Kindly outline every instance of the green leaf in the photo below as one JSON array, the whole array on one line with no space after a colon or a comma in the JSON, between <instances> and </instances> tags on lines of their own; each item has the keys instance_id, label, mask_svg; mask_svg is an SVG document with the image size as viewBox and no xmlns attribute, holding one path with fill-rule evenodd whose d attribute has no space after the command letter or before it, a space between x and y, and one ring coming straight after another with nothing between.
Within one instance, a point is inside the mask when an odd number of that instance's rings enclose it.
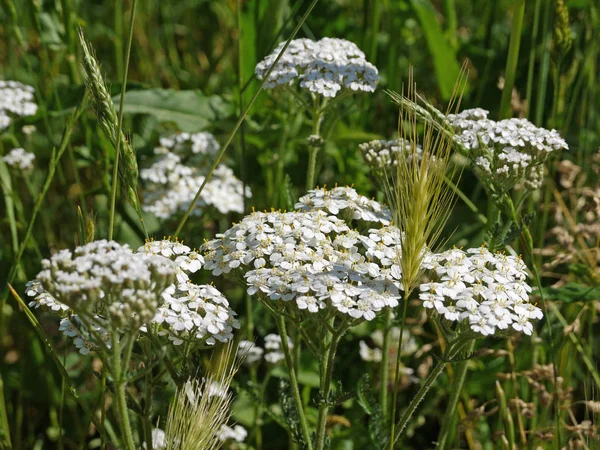
<instances>
[{"instance_id":1,"label":"green leaf","mask_svg":"<svg viewBox=\"0 0 600 450\"><path fill-rule=\"evenodd\" d=\"M544 288L542 291L546 299L551 300L559 301L567 303L586 302L600 300L600 285L589 287L591 286L584 285L577 283L567 283L559 288Z\"/></svg>"},{"instance_id":2,"label":"green leaf","mask_svg":"<svg viewBox=\"0 0 600 450\"><path fill-rule=\"evenodd\" d=\"M436 17L437 12L428 0L411 0L411 4L421 24L432 57L438 85L443 100L447 100L451 97L455 83L459 76L460 68L456 58L456 53L446 40Z\"/></svg>"},{"instance_id":3,"label":"green leaf","mask_svg":"<svg viewBox=\"0 0 600 450\"><path fill-rule=\"evenodd\" d=\"M377 401L375 396L373 392L371 380L369 375L365 373L360 379L358 383L357 391L357 395L358 401L364 411L368 415L373 415L378 407Z\"/></svg>"},{"instance_id":4,"label":"green leaf","mask_svg":"<svg viewBox=\"0 0 600 450\"><path fill-rule=\"evenodd\" d=\"M124 114L145 114L153 116L160 122L168 122L175 123L180 130L186 132L198 132L204 130L210 125L231 115L233 110L231 105L218 96L205 96L201 91L195 90L178 91L167 89L150 89L144 90L128 91L125 96ZM114 96L113 101L118 106L121 96Z\"/></svg>"}]
</instances>

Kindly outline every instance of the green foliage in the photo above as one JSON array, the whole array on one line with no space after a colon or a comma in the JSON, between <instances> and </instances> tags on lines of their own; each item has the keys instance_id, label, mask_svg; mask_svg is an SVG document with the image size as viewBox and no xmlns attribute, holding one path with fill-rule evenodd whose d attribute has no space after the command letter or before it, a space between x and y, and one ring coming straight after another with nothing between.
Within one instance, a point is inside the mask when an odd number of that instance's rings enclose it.
<instances>
[{"instance_id":1,"label":"green foliage","mask_svg":"<svg viewBox=\"0 0 600 450\"><path fill-rule=\"evenodd\" d=\"M125 95L124 114L139 114L152 116L160 122L174 124L177 129L186 132L196 132L204 130L213 124L217 124L232 115L232 106L221 97L215 95L211 96L206 96L199 90L177 91L166 89L146 89L129 91ZM112 99L116 104L121 99L119 95Z\"/></svg>"}]
</instances>

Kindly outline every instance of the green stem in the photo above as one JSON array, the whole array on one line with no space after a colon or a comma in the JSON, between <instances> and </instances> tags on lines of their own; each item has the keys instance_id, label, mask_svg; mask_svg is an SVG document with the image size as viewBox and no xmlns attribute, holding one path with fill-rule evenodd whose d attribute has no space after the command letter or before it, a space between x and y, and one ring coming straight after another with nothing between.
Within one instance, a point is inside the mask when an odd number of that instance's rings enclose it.
<instances>
[{"instance_id":1,"label":"green stem","mask_svg":"<svg viewBox=\"0 0 600 450\"><path fill-rule=\"evenodd\" d=\"M232 141L234 137L260 93L270 74L285 52L290 43L294 38L308 17L310 13L317 4L318 0L313 0L296 26L275 60L265 75L257 90L239 118L217 156L216 159L198 190L174 233L174 237L178 236L194 208L202 192Z\"/></svg>"},{"instance_id":2,"label":"green stem","mask_svg":"<svg viewBox=\"0 0 600 450\"><path fill-rule=\"evenodd\" d=\"M511 117L511 104L512 92L514 85L518 60L523 20L525 8L525 0L519 0L515 5L514 13L512 21L512 25L511 34L505 72L505 77L504 86L502 94L499 116L500 120Z\"/></svg>"},{"instance_id":3,"label":"green stem","mask_svg":"<svg viewBox=\"0 0 600 450\"><path fill-rule=\"evenodd\" d=\"M306 186L306 190L308 191L314 188L316 173L316 162L319 149L319 143L316 145L309 145L309 159L307 173ZM322 119L322 115L319 110L318 102L315 98L315 104L313 112L313 125L312 136L320 136L320 127Z\"/></svg>"},{"instance_id":4,"label":"green stem","mask_svg":"<svg viewBox=\"0 0 600 450\"><path fill-rule=\"evenodd\" d=\"M135 444L134 444L130 421L127 408L126 395L126 379L125 375L127 368L128 357L131 353L133 342L132 336L127 338L123 352L122 351L118 333L113 330L112 337L112 368L115 387L115 393L117 413L120 420L121 433L123 444L126 450L135 450Z\"/></svg>"},{"instance_id":5,"label":"green stem","mask_svg":"<svg viewBox=\"0 0 600 450\"><path fill-rule=\"evenodd\" d=\"M326 342L325 359L325 366L321 365L322 376L321 377L321 403L319 407L316 434L316 441L315 450L323 450L325 447L325 439L327 418L330 405L329 398L336 352L339 341L347 328L344 322L329 340L329 337Z\"/></svg>"},{"instance_id":6,"label":"green stem","mask_svg":"<svg viewBox=\"0 0 600 450\"><path fill-rule=\"evenodd\" d=\"M401 437L404 430L410 419L416 410L419 404L423 399L433 384L449 362L449 360L457 354L470 340L459 339L454 342L449 344L442 358L438 360L436 364L429 374L427 378L415 396L410 403L396 426L397 429L394 435L393 441L390 446L391 449Z\"/></svg>"},{"instance_id":7,"label":"green stem","mask_svg":"<svg viewBox=\"0 0 600 450\"><path fill-rule=\"evenodd\" d=\"M126 88L128 73L130 55L133 33L137 0L132 0L131 14L129 26L129 32L125 58L124 63L124 67L118 115L117 132L117 136L121 136L122 124L124 108L124 103ZM117 139L115 154L115 161L113 171L113 176L111 192L111 196L108 240L112 240L113 235L115 208L116 198L116 194L118 183L118 173L119 159L122 139Z\"/></svg>"},{"instance_id":8,"label":"green stem","mask_svg":"<svg viewBox=\"0 0 600 450\"><path fill-rule=\"evenodd\" d=\"M438 437L437 448L440 450L445 450L447 442L456 413L460 396L466 377L469 360L467 359L458 363L455 371L450 396L444 417L442 423L442 427ZM473 351L475 344L474 340L468 344L466 349L467 355ZM451 448L451 442L448 442L448 448Z\"/></svg>"},{"instance_id":9,"label":"green stem","mask_svg":"<svg viewBox=\"0 0 600 450\"><path fill-rule=\"evenodd\" d=\"M303 437L306 442L307 448L309 450L313 449L309 430L299 389L299 386L294 366L292 355L288 345L288 338L284 316L278 315L276 319L278 329L281 339L281 346L284 353L286 364L290 379L290 385L293 399L295 403L299 418Z\"/></svg>"},{"instance_id":10,"label":"green stem","mask_svg":"<svg viewBox=\"0 0 600 450\"><path fill-rule=\"evenodd\" d=\"M389 411L388 399L389 383L389 353L391 337L392 311L389 308L385 316L385 324L384 322L382 353L380 381L380 403L384 420L384 423L389 423L389 416L388 418Z\"/></svg>"},{"instance_id":11,"label":"green stem","mask_svg":"<svg viewBox=\"0 0 600 450\"><path fill-rule=\"evenodd\" d=\"M390 417L391 419L389 441L390 445L389 450L393 450L395 441L391 439L395 435L396 421L397 400L398 394L398 387L400 375L401 356L401 352L404 328L406 317L408 302L408 290L405 291L403 310L398 341L397 352L394 375L394 380L391 411Z\"/></svg>"},{"instance_id":12,"label":"green stem","mask_svg":"<svg viewBox=\"0 0 600 450\"><path fill-rule=\"evenodd\" d=\"M152 439L152 410L153 378L152 368L149 369L145 375L144 420L143 424L144 432L144 439L146 443L146 450L153 450ZM146 359L146 363L150 365L152 355L148 347L148 341L144 345L144 352Z\"/></svg>"}]
</instances>

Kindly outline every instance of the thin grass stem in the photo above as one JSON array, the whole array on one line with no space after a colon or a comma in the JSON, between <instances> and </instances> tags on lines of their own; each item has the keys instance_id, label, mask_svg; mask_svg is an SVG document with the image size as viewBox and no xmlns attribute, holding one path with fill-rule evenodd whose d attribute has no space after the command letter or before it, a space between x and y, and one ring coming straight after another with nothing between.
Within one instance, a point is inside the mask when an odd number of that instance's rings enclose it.
<instances>
[{"instance_id":1,"label":"thin grass stem","mask_svg":"<svg viewBox=\"0 0 600 450\"><path fill-rule=\"evenodd\" d=\"M117 136L120 136L122 131L122 124L124 109L124 104L128 73L130 56L135 18L137 0L133 0L132 2L127 45L125 57L120 99L117 127ZM114 228L115 205L116 201L116 193L118 185L118 175L119 161L121 146L121 139L116 140L115 158L111 191L111 199L109 213L109 221L108 240L112 240Z\"/></svg>"}]
</instances>

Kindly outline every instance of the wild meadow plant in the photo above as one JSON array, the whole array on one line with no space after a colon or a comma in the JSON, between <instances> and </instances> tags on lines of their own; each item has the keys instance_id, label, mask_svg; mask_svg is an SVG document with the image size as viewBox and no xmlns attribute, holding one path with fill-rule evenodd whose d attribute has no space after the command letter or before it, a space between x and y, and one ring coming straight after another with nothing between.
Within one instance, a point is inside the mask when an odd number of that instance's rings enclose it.
<instances>
[{"instance_id":1,"label":"wild meadow plant","mask_svg":"<svg viewBox=\"0 0 600 450\"><path fill-rule=\"evenodd\" d=\"M600 410L595 399L575 400L567 378L557 375L555 318L600 386L595 365L579 337L580 329L594 323L594 313L578 314L572 324L546 296L569 291L564 286L544 287L542 282L576 261L579 273L559 277L577 295L588 295L585 284L598 282L598 192L565 163L558 169L563 190L554 192L552 245L536 251L525 206L554 180L545 173L554 155L569 148L560 133L523 118L492 120L493 114L481 108L460 109L464 79L460 77L445 113L417 93L411 75L405 93L387 92L400 108L397 137L364 142L353 157L362 158L375 180L370 197L354 186L317 187L319 154L341 116L354 93L374 93L380 80L379 71L353 41L339 38L293 39L317 1L313 1L291 35L253 66L259 89L246 108L240 100L240 116L222 146L220 133L228 121L176 132L144 118L142 128L153 128L151 136L123 131L129 61L137 1L132 1L128 43L116 42L121 95L116 107L91 45L80 34L82 69L87 93L66 127L42 187L30 183L41 155L31 149L30 131L14 132L15 118L37 115L36 90L22 83L0 81L0 129L12 132L2 137L0 176L7 206L16 198L16 212L27 226L23 234L8 215L15 261L8 282L31 275L20 262L25 251L35 252L42 271L24 287L32 309L45 313L79 360L92 366L99 395L92 410L81 397L66 359L62 362L49 337L15 290L10 288L62 376L62 396L70 391L95 430L68 441L58 427L58 447L74 447L97 431L99 448L151 449L270 448L273 435L283 434L289 448L326 449L351 445L382 449L405 448L434 405L438 436L417 439L444 449L453 448L463 430L470 448L478 448L471 424L497 416L496 426L481 425L501 448L533 448L533 442L561 442L560 425L572 435L566 447L584 446L595 427L572 413L579 402L592 412ZM90 193L80 187L79 231L72 251L50 243L52 255L45 259L30 233L55 171L72 168L77 179L79 169L68 139L89 98L99 128L106 170ZM235 158L219 164L239 129L249 112L262 87L281 111L281 147L291 140L308 143L306 189L297 195L289 189L283 158L278 161L277 192L260 199L260 181L238 175ZM468 400L469 369L483 365L482 357L492 355L506 365L492 369L497 380L481 406ZM465 202L484 229L463 247L452 247L449 220L459 199ZM517 2L500 117L508 117L524 3ZM485 214L459 188L461 172L473 175L487 198ZM571 44L567 6L557 1L557 44L566 55ZM11 441L6 430L22 428L18 410L14 422L0 395L0 448ZM101 192L109 201L93 203L107 213L108 228L94 227L98 217L86 212L86 198ZM24 183L29 190L34 207L32 220L13 192ZM70 76L77 80L74 26L67 29ZM168 228L171 219L180 219L172 238L151 239L147 228ZM168 59L175 61L183 56L178 29L170 38ZM384 40L375 27L368 39L373 63ZM266 145L256 133L258 113L248 125L250 146ZM263 206L272 200L272 209L248 212L247 201L253 194ZM287 122L298 117L312 126L308 138ZM151 152L150 163L138 168L137 142ZM530 367L515 357L529 341L533 347ZM127 218L129 206L119 204L119 191L134 213L119 230L119 216ZM71 2L61 2L61 11L72 26ZM504 347L474 351L486 339ZM194 219L183 243L178 237L189 217ZM248 370L250 382L238 382L237 369ZM60 167L60 156L68 150L72 166ZM375 378L367 374L371 363L379 364ZM417 366L415 360L426 353L429 361ZM359 356L365 366L350 367ZM544 319L548 332L535 328ZM167 22L170 12L157 5ZM436 20L426 30L434 37ZM320 179L336 178L332 170ZM190 77L183 69L176 77Z\"/></svg>"},{"instance_id":2,"label":"wild meadow plant","mask_svg":"<svg viewBox=\"0 0 600 450\"><path fill-rule=\"evenodd\" d=\"M379 80L378 69L366 60L365 54L354 43L344 39L324 38L318 41L307 39L292 40L283 52L286 43L281 43L265 58L256 65L255 72L258 78L266 81L263 88L282 90L292 96L305 112L310 112L312 123L312 133L307 140L309 151L306 185L307 190L313 189L317 178L317 158L319 151L324 145L321 126L330 109L355 92L374 92Z\"/></svg>"}]
</instances>

